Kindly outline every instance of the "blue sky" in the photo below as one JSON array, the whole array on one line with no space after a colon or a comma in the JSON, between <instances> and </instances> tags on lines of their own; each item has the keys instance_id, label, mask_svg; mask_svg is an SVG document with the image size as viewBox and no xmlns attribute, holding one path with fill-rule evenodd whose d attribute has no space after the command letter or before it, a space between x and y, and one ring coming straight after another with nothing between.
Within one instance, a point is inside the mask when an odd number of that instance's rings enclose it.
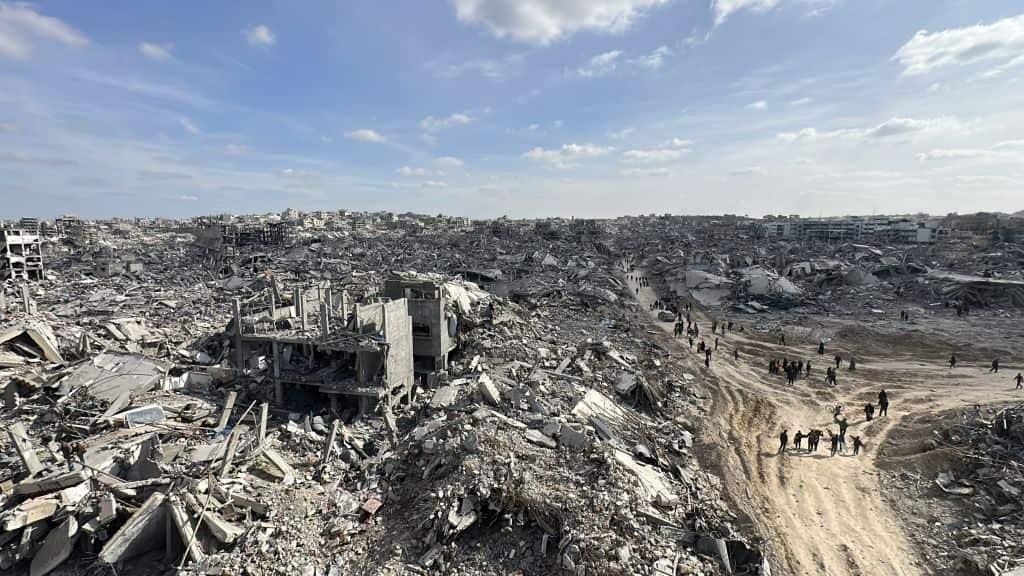
<instances>
[{"instance_id":1,"label":"blue sky","mask_svg":"<svg viewBox=\"0 0 1024 576\"><path fill-rule=\"evenodd\" d=\"M180 216L225 212L338 209L438 212L478 217L609 216L652 212L827 215L848 213L1014 211L1024 208L1024 8L1018 0L369 0L228 3L64 0L30 4L0 2L0 216Z\"/></svg>"}]
</instances>

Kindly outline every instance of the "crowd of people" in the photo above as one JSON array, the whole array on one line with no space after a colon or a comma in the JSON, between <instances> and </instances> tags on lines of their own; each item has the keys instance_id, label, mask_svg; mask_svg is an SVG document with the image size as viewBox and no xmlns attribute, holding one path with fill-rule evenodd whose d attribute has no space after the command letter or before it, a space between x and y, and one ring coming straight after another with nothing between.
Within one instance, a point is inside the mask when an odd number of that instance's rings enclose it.
<instances>
[{"instance_id":1,"label":"crowd of people","mask_svg":"<svg viewBox=\"0 0 1024 576\"><path fill-rule=\"evenodd\" d=\"M846 455L848 450L847 435L849 427L849 421L843 413L843 408L840 404L833 409L833 420L837 427L837 433L827 426L824 430L813 428L805 434L801 429L794 434L792 451L799 453L804 450L802 441L807 440L806 453L817 453L821 438L827 433L829 438L830 457L834 457L838 454ZM889 401L887 392L883 388L878 394L879 417L887 415ZM784 454L790 450L788 429L784 429L779 436L779 443L778 454ZM852 455L858 456L865 445L860 435L851 435ZM868 403L865 407L865 421L872 421L874 412L874 404Z\"/></svg>"},{"instance_id":2,"label":"crowd of people","mask_svg":"<svg viewBox=\"0 0 1024 576\"><path fill-rule=\"evenodd\" d=\"M800 429L794 434L792 449L789 444L790 439L788 429L780 432L778 454L784 454L788 451L818 453L821 438L827 434L830 456L851 453L856 457L866 447L861 435L851 435L849 446L846 440L849 423L841 405L833 409L833 420L837 427L835 432L829 427L822 429L812 427L805 433ZM697 321L692 316L692 304L678 305L656 299L649 306L651 311L668 309L673 315L673 338L678 339L686 336L691 351L696 345L696 351L704 356L705 367L710 367L713 352L719 349L720 341L719 336L735 329L733 321L712 320L709 333L715 338L712 345L701 337L701 331ZM772 358L768 363L768 374L773 375L783 375L791 386L801 377L811 378L812 360L793 360ZM869 402L862 407L865 423L888 415L889 400L887 391L883 388L878 394L877 404ZM831 386L838 386L837 374L845 359L837 352L825 370L825 384ZM638 296L640 287L650 287L649 278L640 274L627 274L627 279L635 284L635 292ZM1018 372L1014 378L1017 390L1024 389L1024 373ZM826 356L826 340L820 340L817 349L818 356ZM848 371L855 371L857 366L856 360L852 355L846 360ZM989 373L998 373L1000 365L998 359L992 359ZM949 359L949 369L957 368L958 359L954 353ZM910 321L910 313L902 310L899 317L903 321ZM785 333L780 331L778 341L781 346L786 346ZM734 347L733 358L739 361L740 354L739 349ZM958 310L958 314L968 315L969 309L965 306L963 311ZM739 326L737 331L743 331L743 327Z\"/></svg>"}]
</instances>

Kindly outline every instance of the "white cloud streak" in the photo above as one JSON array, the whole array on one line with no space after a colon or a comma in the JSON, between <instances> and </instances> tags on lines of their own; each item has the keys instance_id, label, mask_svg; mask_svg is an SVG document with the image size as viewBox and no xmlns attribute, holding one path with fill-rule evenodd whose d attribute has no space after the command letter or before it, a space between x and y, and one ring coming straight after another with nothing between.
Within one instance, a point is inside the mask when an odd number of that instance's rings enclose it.
<instances>
[{"instance_id":1,"label":"white cloud streak","mask_svg":"<svg viewBox=\"0 0 1024 576\"><path fill-rule=\"evenodd\" d=\"M614 71L617 67L617 60L622 55L622 51L618 50L612 50L596 55L589 59L586 64L576 69L576 71L579 76L588 78L604 76Z\"/></svg>"},{"instance_id":2,"label":"white cloud streak","mask_svg":"<svg viewBox=\"0 0 1024 576\"><path fill-rule=\"evenodd\" d=\"M272 30L265 25L260 24L249 27L243 30L242 34L246 41L252 46L272 46L276 44L276 36Z\"/></svg>"},{"instance_id":3,"label":"white cloud streak","mask_svg":"<svg viewBox=\"0 0 1024 576\"><path fill-rule=\"evenodd\" d=\"M31 57L38 41L54 42L68 47L79 48L88 45L89 41L83 34L56 18L40 14L29 4L5 2L0 2L0 58L25 60Z\"/></svg>"},{"instance_id":4,"label":"white cloud streak","mask_svg":"<svg viewBox=\"0 0 1024 576\"><path fill-rule=\"evenodd\" d=\"M173 52L173 44L168 43L160 44L145 42L141 42L138 46L139 52L150 59L158 61L167 61L173 59L172 50Z\"/></svg>"},{"instance_id":5,"label":"white cloud streak","mask_svg":"<svg viewBox=\"0 0 1024 576\"><path fill-rule=\"evenodd\" d=\"M485 27L496 38L508 38L520 42L537 45L546 45L581 31L608 33L621 33L628 29L651 9L666 4L668 0L452 0L458 21Z\"/></svg>"},{"instance_id":6,"label":"white cloud streak","mask_svg":"<svg viewBox=\"0 0 1024 576\"><path fill-rule=\"evenodd\" d=\"M1003 19L990 24L980 24L968 27L949 29L932 33L922 29L896 52L892 59L902 65L906 76L924 75L946 68L957 68L980 63L1001 64L1003 68L1024 63L1024 14L1017 16Z\"/></svg>"},{"instance_id":7,"label":"white cloud streak","mask_svg":"<svg viewBox=\"0 0 1024 576\"><path fill-rule=\"evenodd\" d=\"M591 159L607 155L615 150L611 147L603 147L591 144L572 144L564 144L560 149L548 149L537 147L523 154L523 158L548 165L553 168L566 169L578 167L580 162L587 159Z\"/></svg>"},{"instance_id":8,"label":"white cloud streak","mask_svg":"<svg viewBox=\"0 0 1024 576\"><path fill-rule=\"evenodd\" d=\"M384 143L388 141L384 136L371 129L358 129L344 133L345 138L352 140L370 143Z\"/></svg>"},{"instance_id":9,"label":"white cloud streak","mask_svg":"<svg viewBox=\"0 0 1024 576\"><path fill-rule=\"evenodd\" d=\"M424 130L434 132L453 127L469 125L474 121L473 117L465 113L454 113L447 117L443 118L437 118L433 116L428 116L421 120L420 127Z\"/></svg>"}]
</instances>

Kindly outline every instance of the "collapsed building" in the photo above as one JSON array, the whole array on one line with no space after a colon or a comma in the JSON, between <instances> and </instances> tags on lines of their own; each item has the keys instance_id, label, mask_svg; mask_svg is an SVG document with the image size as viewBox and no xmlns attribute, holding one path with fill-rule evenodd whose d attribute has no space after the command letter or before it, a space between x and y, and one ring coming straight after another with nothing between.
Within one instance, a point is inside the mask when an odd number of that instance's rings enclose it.
<instances>
[{"instance_id":1,"label":"collapsed building","mask_svg":"<svg viewBox=\"0 0 1024 576\"><path fill-rule=\"evenodd\" d=\"M312 391L330 400L331 413L338 414L349 408L361 415L374 410L380 401L388 408L403 400L409 401L413 387L413 324L407 299L382 299L372 302L350 304L344 292L337 297L329 285L312 289L294 288L288 305L278 305L273 295L277 290L267 289L271 301L250 303L245 307L237 300L234 306L234 318L228 330L231 340L231 355L235 369L245 374L270 373L276 403L284 407Z\"/></svg>"},{"instance_id":2,"label":"collapsed building","mask_svg":"<svg viewBox=\"0 0 1024 576\"><path fill-rule=\"evenodd\" d=\"M31 280L37 280L43 277L44 270L43 261L42 240L37 229L22 229L6 229L0 230L0 279Z\"/></svg>"}]
</instances>

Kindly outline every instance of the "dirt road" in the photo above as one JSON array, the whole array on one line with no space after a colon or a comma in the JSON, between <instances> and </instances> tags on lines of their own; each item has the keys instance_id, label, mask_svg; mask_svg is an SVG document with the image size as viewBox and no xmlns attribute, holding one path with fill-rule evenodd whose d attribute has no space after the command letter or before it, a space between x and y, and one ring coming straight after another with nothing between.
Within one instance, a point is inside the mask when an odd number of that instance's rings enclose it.
<instances>
[{"instance_id":1,"label":"dirt road","mask_svg":"<svg viewBox=\"0 0 1024 576\"><path fill-rule=\"evenodd\" d=\"M845 358L862 350L831 347L820 357L810 341L787 347L765 342L759 334L731 332L721 336L709 370L703 367L703 357L689 351L686 339L677 340L677 350L689 355L694 369L701 371L714 396L704 441L712 445L723 481L733 499L768 539L768 550L775 575L821 575L910 576L930 573L924 560L910 544L896 506L884 499L875 462L876 450L893 427L910 412L967 409L973 403L987 403L1021 398L1009 382L1017 367L992 376L979 366L949 370L940 356L918 358L894 345L883 355L873 348L870 360L859 359L856 372L840 367L837 387L824 385L825 370L837 352ZM797 430L828 429L839 432L829 408L842 403L849 422L848 439L859 435L866 443L866 452L830 457L827 435L817 453L791 451L777 455L779 432L788 428L790 443ZM812 360L812 374L789 386L783 377L766 373L769 358ZM862 407L869 402L877 404L877 393L884 385L891 402L888 416L867 422ZM657 297L651 288L641 286L637 297L645 311ZM699 315L701 338L715 346L709 319ZM658 321L653 310L650 321L671 334L672 324ZM733 360L733 350L740 350L740 361Z\"/></svg>"}]
</instances>

